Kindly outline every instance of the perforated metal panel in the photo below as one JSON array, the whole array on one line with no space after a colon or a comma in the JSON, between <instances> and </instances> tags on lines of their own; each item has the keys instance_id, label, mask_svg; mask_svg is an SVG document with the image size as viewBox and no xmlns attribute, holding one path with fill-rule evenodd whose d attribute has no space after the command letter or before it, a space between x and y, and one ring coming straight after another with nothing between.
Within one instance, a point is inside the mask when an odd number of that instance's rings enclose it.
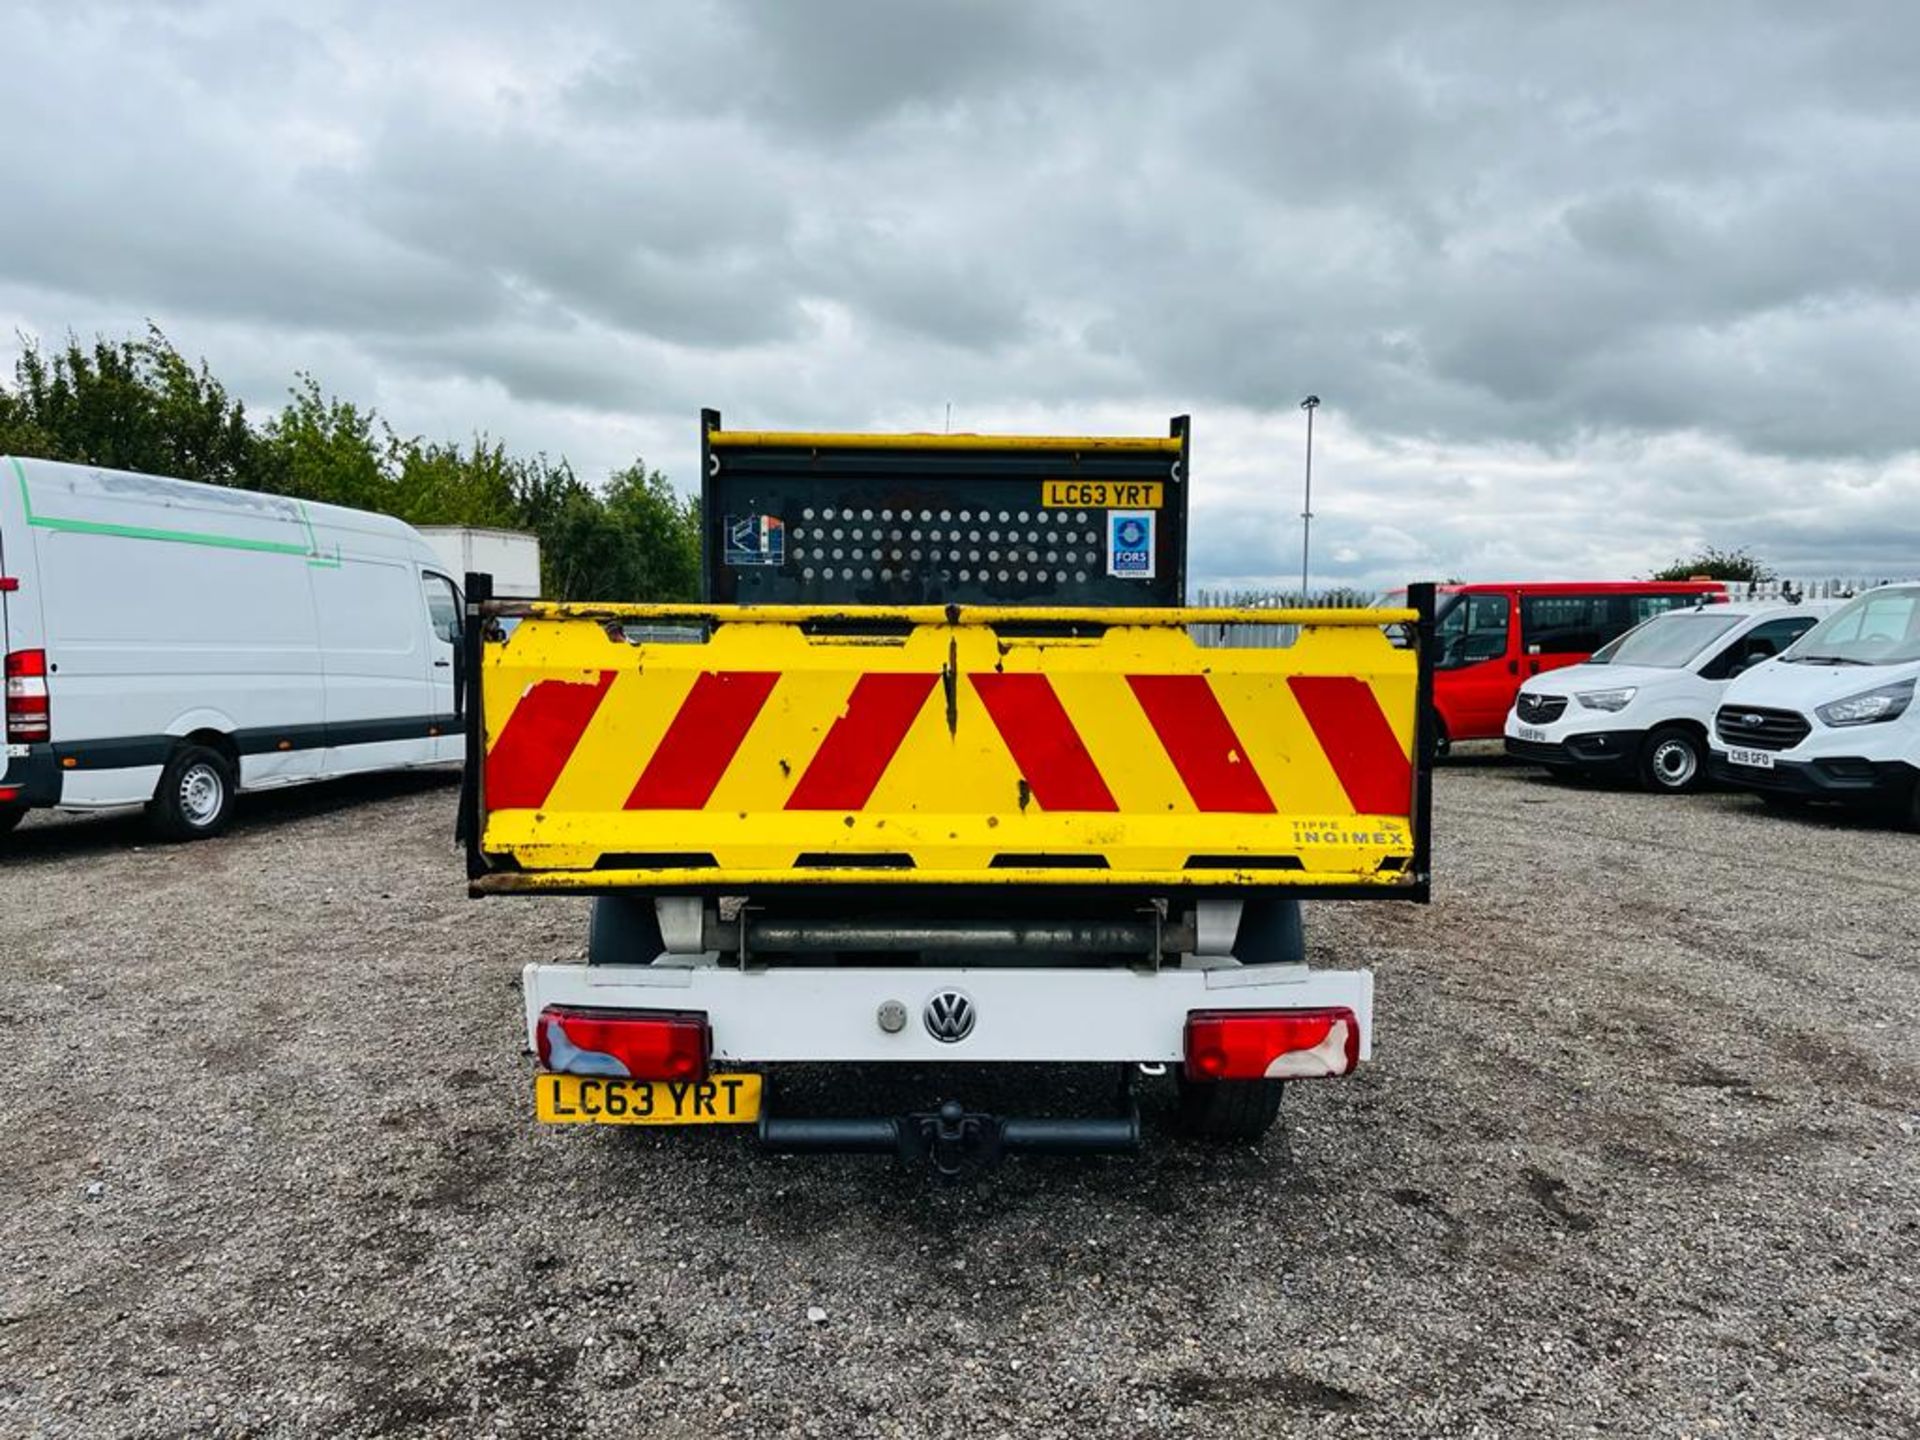
<instances>
[{"instance_id":1,"label":"perforated metal panel","mask_svg":"<svg viewBox=\"0 0 1920 1440\"><path fill-rule=\"evenodd\" d=\"M717 411L703 414L706 590L714 602L857 604L966 603L1168 605L1184 600L1187 448L1185 417L1174 420L1169 437L1132 440L915 436L816 436L722 432ZM1130 573L1114 574L1112 528L1114 514L1151 516L1132 532L1143 540ZM1044 503L1050 492L1055 500L1083 495L1095 503ZM1151 495L1151 505L1099 504Z\"/></svg>"}]
</instances>

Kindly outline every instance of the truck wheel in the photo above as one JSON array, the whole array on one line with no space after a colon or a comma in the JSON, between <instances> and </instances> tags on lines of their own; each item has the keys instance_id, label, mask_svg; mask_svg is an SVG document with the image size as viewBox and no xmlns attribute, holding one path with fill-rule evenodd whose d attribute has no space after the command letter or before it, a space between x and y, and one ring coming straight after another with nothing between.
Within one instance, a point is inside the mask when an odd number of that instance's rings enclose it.
<instances>
[{"instance_id":1,"label":"truck wheel","mask_svg":"<svg viewBox=\"0 0 1920 1440\"><path fill-rule=\"evenodd\" d=\"M1306 959L1303 912L1300 900L1290 897L1251 899L1244 902L1240 922L1230 953L1243 964L1304 964Z\"/></svg>"},{"instance_id":2,"label":"truck wheel","mask_svg":"<svg viewBox=\"0 0 1920 1440\"><path fill-rule=\"evenodd\" d=\"M666 949L654 903L650 897L626 895L603 895L593 900L589 930L587 958L588 965L649 965Z\"/></svg>"},{"instance_id":3,"label":"truck wheel","mask_svg":"<svg viewBox=\"0 0 1920 1440\"><path fill-rule=\"evenodd\" d=\"M1265 1080L1232 1080L1189 1083L1183 1076L1179 1083L1176 1125L1180 1133L1190 1138L1217 1143L1253 1143L1264 1137L1279 1113L1284 1082Z\"/></svg>"},{"instance_id":4,"label":"truck wheel","mask_svg":"<svg viewBox=\"0 0 1920 1440\"><path fill-rule=\"evenodd\" d=\"M231 818L236 783L233 767L224 755L206 746L183 745L176 749L165 765L154 796L146 808L150 824L159 837L170 842L210 838L224 830Z\"/></svg>"},{"instance_id":5,"label":"truck wheel","mask_svg":"<svg viewBox=\"0 0 1920 1440\"><path fill-rule=\"evenodd\" d=\"M1183 1075L1178 1080L1176 1126L1181 1133L1196 1139L1217 1142L1253 1142L1263 1137L1278 1115L1284 1083L1276 1080L1190 1081ZM1299 899L1287 897L1246 900L1232 952L1243 964L1305 963L1306 956L1303 913Z\"/></svg>"},{"instance_id":6,"label":"truck wheel","mask_svg":"<svg viewBox=\"0 0 1920 1440\"><path fill-rule=\"evenodd\" d=\"M1661 726L1649 734L1642 747L1639 768L1644 787L1655 792L1675 794L1691 792L1699 788L1705 776L1704 744L1696 733L1682 726Z\"/></svg>"}]
</instances>

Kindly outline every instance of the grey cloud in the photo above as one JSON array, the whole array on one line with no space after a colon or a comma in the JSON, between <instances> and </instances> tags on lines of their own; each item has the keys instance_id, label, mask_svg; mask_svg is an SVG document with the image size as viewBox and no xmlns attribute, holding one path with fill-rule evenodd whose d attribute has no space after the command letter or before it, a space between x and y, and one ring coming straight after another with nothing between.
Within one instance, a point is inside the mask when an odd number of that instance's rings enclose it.
<instances>
[{"instance_id":1,"label":"grey cloud","mask_svg":"<svg viewBox=\"0 0 1920 1440\"><path fill-rule=\"evenodd\" d=\"M1504 566L1641 568L1698 539L1860 564L1911 547L1920 421L1906 394L1920 351L1918 16L1907 6L1546 7L1520 0L1354 5L743 3L311 5L279 15L210 0L201 5L16 8L0 24L13 64L8 204L32 223L0 225L0 294L14 323L57 335L79 314L161 318L181 345L256 374L322 357L326 381L430 402L459 425L605 456L645 435L690 435L692 407L715 402L743 422L793 425L934 424L950 400L970 428L1194 411L1203 461L1237 478L1204 506L1195 568L1220 575L1290 574L1298 541L1291 482L1242 422L1318 389L1361 450L1332 484L1324 528L1329 576Z\"/></svg>"},{"instance_id":2,"label":"grey cloud","mask_svg":"<svg viewBox=\"0 0 1920 1440\"><path fill-rule=\"evenodd\" d=\"M644 20L629 20L613 52L600 56L567 90L567 99L589 118L621 118L672 110L743 115L784 134L823 143L842 143L860 131L903 117L934 115L979 105L1067 56L1067 45L1048 25L1046 8L1007 0L977 0L961 6L934 0L817 0L804 6L739 2L710 6L689 16L655 10Z\"/></svg>"}]
</instances>

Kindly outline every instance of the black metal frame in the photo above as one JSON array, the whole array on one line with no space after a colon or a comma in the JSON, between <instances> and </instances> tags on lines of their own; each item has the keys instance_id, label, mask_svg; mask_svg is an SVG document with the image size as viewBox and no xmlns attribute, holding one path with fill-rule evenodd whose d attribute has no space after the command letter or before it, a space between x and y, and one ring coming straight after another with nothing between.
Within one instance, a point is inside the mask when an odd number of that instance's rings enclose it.
<instances>
[{"instance_id":1,"label":"black metal frame","mask_svg":"<svg viewBox=\"0 0 1920 1440\"><path fill-rule=\"evenodd\" d=\"M1417 703L1413 813L1414 838L1413 885L1406 896L1422 904L1430 901L1431 861L1432 784L1437 744L1433 698L1436 633L1436 583L1420 582L1408 586L1408 601L1419 617L1416 623Z\"/></svg>"},{"instance_id":2,"label":"black metal frame","mask_svg":"<svg viewBox=\"0 0 1920 1440\"><path fill-rule=\"evenodd\" d=\"M803 603L860 605L882 603L1177 605L1186 601L1191 478L1190 418L1176 415L1169 423L1169 437L1180 441L1176 460L1163 449L1128 448L1123 442L1080 451L1023 447L1014 436L1004 445L979 443L943 448L936 437L857 447L715 447L713 437L723 429L718 409L701 410L701 595L714 603ZM740 571L725 567L726 484L737 475L766 485L776 494L825 474L856 483L863 477L904 486L955 486L956 504L969 504L981 489L1064 478L1148 481L1164 487L1155 553L1163 562L1152 581L1106 577L1103 559L1071 600L1060 598L1057 587L1040 582L1012 589L931 578L938 562L925 561L910 585L902 579L888 592L864 582L805 581L807 593L739 594ZM781 566L779 589L802 586ZM1004 495L995 504L1015 503Z\"/></svg>"},{"instance_id":3,"label":"black metal frame","mask_svg":"<svg viewBox=\"0 0 1920 1440\"><path fill-rule=\"evenodd\" d=\"M464 720L465 742L455 839L465 844L467 873L470 885L495 869L481 849L484 764L481 667L486 619L484 608L492 599L492 574L466 572L463 589L463 626L460 642L461 671L457 677L456 699Z\"/></svg>"}]
</instances>

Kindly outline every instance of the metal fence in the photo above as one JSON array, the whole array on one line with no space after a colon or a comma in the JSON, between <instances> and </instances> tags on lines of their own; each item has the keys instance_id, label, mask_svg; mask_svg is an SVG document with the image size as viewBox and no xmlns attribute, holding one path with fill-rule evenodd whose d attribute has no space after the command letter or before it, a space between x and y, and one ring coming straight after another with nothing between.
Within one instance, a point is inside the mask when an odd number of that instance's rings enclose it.
<instances>
[{"instance_id":1,"label":"metal fence","mask_svg":"<svg viewBox=\"0 0 1920 1440\"><path fill-rule=\"evenodd\" d=\"M1807 600L1844 600L1886 584L1920 583L1917 579L1845 577L1775 579L1763 582L1725 581L1729 599L1790 603ZM1226 607L1279 610L1304 605L1316 608L1361 608L1386 603L1382 594L1345 589L1313 593L1303 601L1300 592L1277 589L1202 589L1198 590L1195 604L1206 607ZM1252 625L1190 627L1195 643L1212 648L1279 648L1294 644L1299 628L1288 624Z\"/></svg>"},{"instance_id":2,"label":"metal fence","mask_svg":"<svg viewBox=\"0 0 1920 1440\"><path fill-rule=\"evenodd\" d=\"M1303 598L1300 591L1211 589L1199 589L1195 603L1204 607L1224 607L1277 610L1303 607L1340 609L1365 608L1381 603L1380 595L1345 588L1309 594ZM1204 625L1189 627L1195 643L1211 648L1283 648L1296 643L1298 626L1278 623L1270 625L1246 624L1228 626Z\"/></svg>"},{"instance_id":3,"label":"metal fence","mask_svg":"<svg viewBox=\"0 0 1920 1440\"><path fill-rule=\"evenodd\" d=\"M1778 579L1761 582L1725 582L1729 597L1736 600L1837 600L1846 599L1883 585L1908 582L1893 578L1812 578L1806 579Z\"/></svg>"}]
</instances>

